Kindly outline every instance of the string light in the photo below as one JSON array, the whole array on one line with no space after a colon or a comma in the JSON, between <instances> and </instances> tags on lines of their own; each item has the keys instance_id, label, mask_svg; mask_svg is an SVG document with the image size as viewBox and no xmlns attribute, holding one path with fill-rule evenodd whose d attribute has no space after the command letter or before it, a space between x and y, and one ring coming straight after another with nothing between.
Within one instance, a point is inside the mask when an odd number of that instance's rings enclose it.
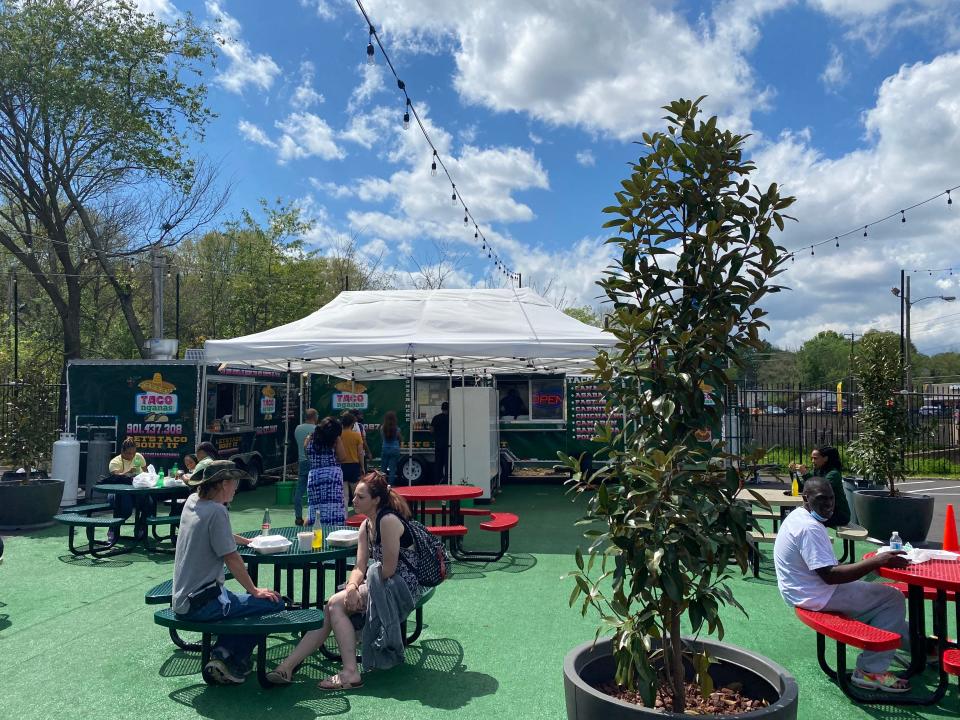
<instances>
[{"instance_id":1,"label":"string light","mask_svg":"<svg viewBox=\"0 0 960 720\"><path fill-rule=\"evenodd\" d=\"M465 212L463 220L465 226L468 226L469 223L468 216L466 209L465 208Z\"/></svg>"},{"instance_id":2,"label":"string light","mask_svg":"<svg viewBox=\"0 0 960 720\"><path fill-rule=\"evenodd\" d=\"M454 206L459 202L463 205L465 216L464 224L468 226L472 221L475 226L475 237L484 240L484 247L491 248L483 233L470 213L462 196L457 191L456 185L449 169L441 157L408 93L404 82L400 78L372 21L361 0L354 0L368 28L369 36L367 50L367 62L373 65L375 54L374 44L378 47L385 63L396 80L398 89L403 93L405 102L404 129L408 127L411 120L416 122L425 140L432 151L431 166L431 176L436 176L441 169L451 184L451 201ZM502 265L503 272L512 278L519 279L520 275Z\"/></svg>"},{"instance_id":3,"label":"string light","mask_svg":"<svg viewBox=\"0 0 960 720\"><path fill-rule=\"evenodd\" d=\"M879 219L843 233L837 234L829 238L798 249L813 249L832 242L836 248L840 247L839 240L862 230L862 238L869 238L869 228L900 216L901 224L906 223L906 212L927 204L946 194L948 206L952 204L951 192L960 188L960 184L947 189L940 193L893 212ZM791 262L795 262L794 251L788 251ZM952 268L943 268L932 272L948 271Z\"/></svg>"},{"instance_id":4,"label":"string light","mask_svg":"<svg viewBox=\"0 0 960 720\"><path fill-rule=\"evenodd\" d=\"M135 266L134 261L132 258L129 262L129 270L132 274L135 270Z\"/></svg>"}]
</instances>

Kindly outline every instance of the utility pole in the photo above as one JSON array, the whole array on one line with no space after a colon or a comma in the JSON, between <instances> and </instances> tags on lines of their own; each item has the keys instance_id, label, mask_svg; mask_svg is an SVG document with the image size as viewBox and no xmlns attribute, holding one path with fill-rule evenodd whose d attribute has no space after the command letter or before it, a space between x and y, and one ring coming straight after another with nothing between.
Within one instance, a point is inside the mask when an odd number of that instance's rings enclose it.
<instances>
[{"instance_id":1,"label":"utility pole","mask_svg":"<svg viewBox=\"0 0 960 720\"><path fill-rule=\"evenodd\" d=\"M14 370L14 380L15 386L19 381L19 310L18 283L16 273L13 273L13 308L14 330L14 346L13 350Z\"/></svg>"},{"instance_id":2,"label":"utility pole","mask_svg":"<svg viewBox=\"0 0 960 720\"><path fill-rule=\"evenodd\" d=\"M906 273L903 301L904 308L905 326L904 361L906 383L906 389L908 393L912 393L912 378L911 339L910 335L911 321L911 304L910 275Z\"/></svg>"},{"instance_id":3,"label":"utility pole","mask_svg":"<svg viewBox=\"0 0 960 720\"><path fill-rule=\"evenodd\" d=\"M904 302L905 288L905 270L901 268L900 275L900 291L898 296L900 301L900 350L901 372L901 381L905 389L906 385L904 371L905 373L905 306Z\"/></svg>"},{"instance_id":4,"label":"utility pole","mask_svg":"<svg viewBox=\"0 0 960 720\"><path fill-rule=\"evenodd\" d=\"M163 285L165 260L161 250L157 246L151 250L151 263L153 275L153 338L157 340L163 338L164 334L163 310Z\"/></svg>"}]
</instances>

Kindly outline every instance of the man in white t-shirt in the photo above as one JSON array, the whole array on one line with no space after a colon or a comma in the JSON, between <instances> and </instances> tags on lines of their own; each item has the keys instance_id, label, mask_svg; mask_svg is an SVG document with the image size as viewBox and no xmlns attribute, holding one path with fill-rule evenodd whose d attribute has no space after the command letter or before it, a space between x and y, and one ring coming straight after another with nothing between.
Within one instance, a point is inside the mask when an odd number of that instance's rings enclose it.
<instances>
[{"instance_id":1,"label":"man in white t-shirt","mask_svg":"<svg viewBox=\"0 0 960 720\"><path fill-rule=\"evenodd\" d=\"M900 552L879 553L873 557L856 563L839 564L824 524L833 515L835 499L831 485L824 478L812 478L805 483L803 491L804 505L790 513L779 529L774 547L774 559L779 591L789 605L815 611L836 612L878 628L901 634L903 649L908 647L908 626L905 616L905 602L902 593L886 584L861 581L863 577L881 567L903 568L909 564ZM874 652L864 651L858 658L851 682L861 688L898 693L910 691L909 683L888 670L896 651Z\"/></svg>"}]
</instances>

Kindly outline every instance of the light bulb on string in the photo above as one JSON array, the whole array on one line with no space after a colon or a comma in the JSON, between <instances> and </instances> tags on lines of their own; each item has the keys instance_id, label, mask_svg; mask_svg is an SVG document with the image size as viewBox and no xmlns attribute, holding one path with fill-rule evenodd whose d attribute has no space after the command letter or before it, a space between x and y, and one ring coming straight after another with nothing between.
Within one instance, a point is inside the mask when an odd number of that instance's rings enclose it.
<instances>
[{"instance_id":1,"label":"light bulb on string","mask_svg":"<svg viewBox=\"0 0 960 720\"><path fill-rule=\"evenodd\" d=\"M405 109L403 115L403 121L402 125L404 130L408 130L410 126L410 113L409 111L411 102L407 97Z\"/></svg>"},{"instance_id":2,"label":"light bulb on string","mask_svg":"<svg viewBox=\"0 0 960 720\"><path fill-rule=\"evenodd\" d=\"M132 274L135 270L135 265L133 260L132 258L129 262L129 270Z\"/></svg>"},{"instance_id":3,"label":"light bulb on string","mask_svg":"<svg viewBox=\"0 0 960 720\"><path fill-rule=\"evenodd\" d=\"M840 246L839 241L839 237L837 236L835 236L835 245L838 249Z\"/></svg>"},{"instance_id":4,"label":"light bulb on string","mask_svg":"<svg viewBox=\"0 0 960 720\"><path fill-rule=\"evenodd\" d=\"M814 248L812 246L811 248L811 256L814 256L815 254Z\"/></svg>"},{"instance_id":5,"label":"light bulb on string","mask_svg":"<svg viewBox=\"0 0 960 720\"><path fill-rule=\"evenodd\" d=\"M452 204L456 205L457 199L456 187L455 184L452 184L452 191L451 198Z\"/></svg>"},{"instance_id":6,"label":"light bulb on string","mask_svg":"<svg viewBox=\"0 0 960 720\"><path fill-rule=\"evenodd\" d=\"M901 222L904 223L906 222L905 213L904 209L900 211L901 215Z\"/></svg>"},{"instance_id":7,"label":"light bulb on string","mask_svg":"<svg viewBox=\"0 0 960 720\"><path fill-rule=\"evenodd\" d=\"M168 268L166 272L166 279L169 280L171 279L172 275L171 270Z\"/></svg>"},{"instance_id":8,"label":"light bulb on string","mask_svg":"<svg viewBox=\"0 0 960 720\"><path fill-rule=\"evenodd\" d=\"M369 28L369 38L367 47L366 51L367 57L367 65L375 65L375 51L373 41L374 28L371 25Z\"/></svg>"},{"instance_id":9,"label":"light bulb on string","mask_svg":"<svg viewBox=\"0 0 960 720\"><path fill-rule=\"evenodd\" d=\"M437 175L437 153L435 149L433 152L433 158L431 164L431 176L436 177Z\"/></svg>"},{"instance_id":10,"label":"light bulb on string","mask_svg":"<svg viewBox=\"0 0 960 720\"><path fill-rule=\"evenodd\" d=\"M946 191L947 197L947 203L948 205L952 205L952 199L950 193L952 192L949 190Z\"/></svg>"},{"instance_id":11,"label":"light bulb on string","mask_svg":"<svg viewBox=\"0 0 960 720\"><path fill-rule=\"evenodd\" d=\"M201 269L199 272L199 277L200 281L203 281L203 272Z\"/></svg>"},{"instance_id":12,"label":"light bulb on string","mask_svg":"<svg viewBox=\"0 0 960 720\"><path fill-rule=\"evenodd\" d=\"M865 239L868 235L867 230L868 226L865 225L864 227L864 231L863 236Z\"/></svg>"},{"instance_id":13,"label":"light bulb on string","mask_svg":"<svg viewBox=\"0 0 960 720\"><path fill-rule=\"evenodd\" d=\"M469 222L468 220L468 216L466 208L465 207L464 224L466 226L468 226Z\"/></svg>"}]
</instances>

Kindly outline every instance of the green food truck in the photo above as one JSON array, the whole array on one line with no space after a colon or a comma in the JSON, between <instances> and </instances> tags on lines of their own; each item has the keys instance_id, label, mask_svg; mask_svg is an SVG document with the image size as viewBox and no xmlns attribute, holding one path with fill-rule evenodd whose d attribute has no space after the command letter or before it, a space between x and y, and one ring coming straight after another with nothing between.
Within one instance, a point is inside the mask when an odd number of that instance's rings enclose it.
<instances>
[{"instance_id":1,"label":"green food truck","mask_svg":"<svg viewBox=\"0 0 960 720\"><path fill-rule=\"evenodd\" d=\"M175 464L183 468L183 457L203 441L210 441L216 448L220 459L230 459L250 473L246 488L256 487L262 474L284 467L284 451L293 463L298 458L292 432L299 421L299 382L291 386L288 398L286 373L245 367L211 366L200 360L72 360L67 369L67 411L70 429L81 443L81 473L85 473L89 442L111 443L112 456L119 453L119 446L125 437L132 437L146 460L158 469L170 470Z\"/></svg>"},{"instance_id":2,"label":"green food truck","mask_svg":"<svg viewBox=\"0 0 960 720\"><path fill-rule=\"evenodd\" d=\"M364 413L368 443L374 456L379 458L381 442L379 428L385 413L392 410L397 413L402 433L402 455L398 471L402 482L422 483L434 480L434 440L431 430L431 419L441 411L441 404L449 400L451 388L474 385L495 387L497 392L499 445L501 449L501 480L512 474L522 475L526 472L544 477L551 476L550 467L558 463L557 451L577 456L586 451L596 451L596 446L591 441L596 425L607 421L603 390L588 378L559 375L500 375L483 378L452 376L417 376L411 395L411 379L373 380L362 383L325 375L312 375L310 383L311 404L323 416L358 409Z\"/></svg>"}]
</instances>

